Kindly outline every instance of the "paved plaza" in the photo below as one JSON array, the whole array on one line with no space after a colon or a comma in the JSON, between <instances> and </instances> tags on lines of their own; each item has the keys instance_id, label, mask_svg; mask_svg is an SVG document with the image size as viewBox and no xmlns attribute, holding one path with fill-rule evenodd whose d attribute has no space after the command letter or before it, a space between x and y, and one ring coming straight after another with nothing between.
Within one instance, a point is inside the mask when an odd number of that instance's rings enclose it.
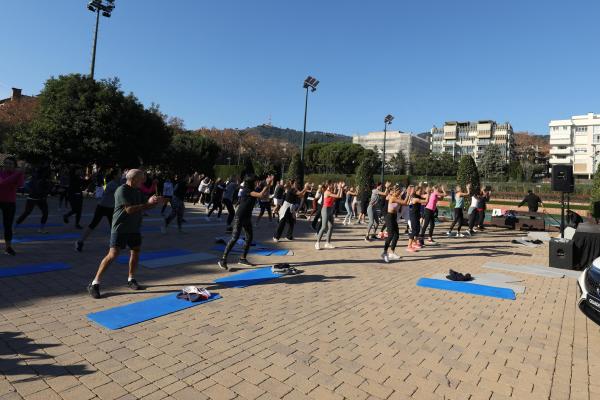
<instances>
[{"instance_id":1,"label":"paved plaza","mask_svg":"<svg viewBox=\"0 0 600 400\"><path fill-rule=\"evenodd\" d=\"M523 279L527 290L514 301L416 287L418 278L454 269L469 273L491 272L480 268L487 260L515 264L547 264L547 245L532 248L510 243L519 233L492 228L470 239L439 238L440 245L414 253L404 252L405 237L399 250L403 260L385 265L379 258L382 242L363 242L364 226L336 224L333 250L315 251L313 234L306 222L299 220L294 242L282 241L272 246L293 250L294 256L251 257L252 261L265 265L286 261L305 271L300 276L289 276L246 288L223 288L211 282L232 273L219 270L215 261L160 269L140 269L136 277L147 289L136 293L126 287L127 271L124 265L113 264L102 283L103 300L92 300L85 290L108 246L108 225L103 221L86 244L83 254L74 251L74 239L16 244L17 257L2 256L2 267L57 261L70 263L71 270L0 279L0 399L178 399L456 399L600 399L600 329L576 308L577 290L575 278L552 278L510 273ZM176 291L185 285L204 286L224 298L113 332L86 319L90 313ZM186 234L178 234L174 226L165 237L157 231L145 233L143 250L180 249L209 252L215 237L224 233L224 223L205 222L200 208L190 208L186 216L189 227ZM270 244L275 226L264 219L255 231L257 241ZM160 215L153 210L143 225L159 227ZM49 227L51 233L74 232L72 226ZM62 223L53 200L50 223ZM95 202L88 200L84 211L91 214ZM17 235L36 234L34 228L23 229ZM436 228L438 234L445 232L445 223ZM37 213L25 223L38 222Z\"/></svg>"}]
</instances>

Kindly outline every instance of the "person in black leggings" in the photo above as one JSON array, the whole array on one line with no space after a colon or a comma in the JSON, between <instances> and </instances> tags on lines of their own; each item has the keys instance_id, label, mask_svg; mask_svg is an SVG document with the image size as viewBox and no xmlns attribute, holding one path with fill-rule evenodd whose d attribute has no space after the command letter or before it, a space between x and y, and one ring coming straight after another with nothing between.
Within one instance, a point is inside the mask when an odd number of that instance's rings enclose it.
<instances>
[{"instance_id":1,"label":"person in black leggings","mask_svg":"<svg viewBox=\"0 0 600 400\"><path fill-rule=\"evenodd\" d=\"M239 205L235 213L232 230L232 236L225 248L223 255L218 261L218 266L224 270L228 270L227 257L240 237L242 230L244 231L245 235L244 245L242 255L237 264L247 266L255 266L247 260L247 255L253 239L252 214L257 199L262 198L269 192L274 179L273 175L267 176L264 186L260 192L255 189L258 180L256 176L252 174L246 177L244 181L244 186L240 192L239 199Z\"/></svg>"},{"instance_id":2,"label":"person in black leggings","mask_svg":"<svg viewBox=\"0 0 600 400\"><path fill-rule=\"evenodd\" d=\"M406 204L408 200L407 195L403 201L402 198L403 194L399 186L395 186L387 197L387 202L386 223L388 235L385 240L384 249L382 256L384 262L389 263L390 260L399 260L400 256L395 253L397 242L399 238L398 211L401 207L401 206ZM391 254L387 251L391 249Z\"/></svg>"},{"instance_id":3,"label":"person in black leggings","mask_svg":"<svg viewBox=\"0 0 600 400\"><path fill-rule=\"evenodd\" d=\"M24 175L17 167L16 159L12 157L7 157L4 161L4 165L0 173L0 208L3 218L5 249L5 253L12 256L17 255L11 245L13 237L13 225L16 209L16 193L18 188L23 187L24 181Z\"/></svg>"},{"instance_id":4,"label":"person in black leggings","mask_svg":"<svg viewBox=\"0 0 600 400\"><path fill-rule=\"evenodd\" d=\"M463 210L464 206L464 199L470 195L470 191L471 185L467 183L467 193L463 193L461 185L457 185L455 189L454 219L447 233L447 237L452 235L452 231L457 223L457 237L465 237L460 231L463 224L464 218Z\"/></svg>"},{"instance_id":5,"label":"person in black leggings","mask_svg":"<svg viewBox=\"0 0 600 400\"><path fill-rule=\"evenodd\" d=\"M71 205L71 210L62 217L65 224L69 224L69 217L75 214L75 227L78 229L84 229L80 224L83 204L83 190L86 186L86 182L83 178L83 169L76 167L71 170L69 182L69 186L67 190L69 201Z\"/></svg>"},{"instance_id":6,"label":"person in black leggings","mask_svg":"<svg viewBox=\"0 0 600 400\"><path fill-rule=\"evenodd\" d=\"M50 169L48 163L44 163L37 168L32 175L31 180L30 188L26 202L25 209L18 219L17 219L15 228L18 228L31 213L36 205L42 213L40 228L38 230L39 233L47 233L45 230L45 225L48 218L48 208L47 197L51 189L50 178Z\"/></svg>"},{"instance_id":7,"label":"person in black leggings","mask_svg":"<svg viewBox=\"0 0 600 400\"><path fill-rule=\"evenodd\" d=\"M106 176L107 180L102 197L99 200L94 213L92 220L75 245L75 251L82 252L85 241L104 218L107 220L109 227L112 227L112 221L114 210L115 199L114 196L116 191L120 185L121 179L121 173L119 169L112 169Z\"/></svg>"},{"instance_id":8,"label":"person in black leggings","mask_svg":"<svg viewBox=\"0 0 600 400\"><path fill-rule=\"evenodd\" d=\"M289 240L294 240L293 234L295 222L295 208L299 205L301 197L310 190L310 184L306 183L303 190L301 192L297 182L291 181L286 185L286 189L284 197L284 202L281 209L285 210L283 214L279 216L279 223L272 241L278 242L284 230L286 225L288 226L286 238Z\"/></svg>"},{"instance_id":9,"label":"person in black leggings","mask_svg":"<svg viewBox=\"0 0 600 400\"><path fill-rule=\"evenodd\" d=\"M212 197L211 202L212 206L210 210L207 215L208 220L214 211L218 209L217 220L221 218L223 207L223 196L225 189L225 185L221 178L218 178L214 186L212 193Z\"/></svg>"},{"instance_id":10,"label":"person in black leggings","mask_svg":"<svg viewBox=\"0 0 600 400\"><path fill-rule=\"evenodd\" d=\"M408 245L406 250L410 252L414 252L421 248L418 242L418 238L420 231L421 205L423 188L420 186L416 188L412 185L410 185L407 190L407 204L409 207L409 212L410 228Z\"/></svg>"}]
</instances>

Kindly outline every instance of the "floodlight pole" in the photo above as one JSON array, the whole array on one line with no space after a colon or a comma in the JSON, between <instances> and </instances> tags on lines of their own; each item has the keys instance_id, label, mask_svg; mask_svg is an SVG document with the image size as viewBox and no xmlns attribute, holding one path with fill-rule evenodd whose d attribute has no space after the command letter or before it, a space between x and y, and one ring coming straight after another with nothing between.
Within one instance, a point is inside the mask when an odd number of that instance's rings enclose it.
<instances>
[{"instance_id":1,"label":"floodlight pole","mask_svg":"<svg viewBox=\"0 0 600 400\"><path fill-rule=\"evenodd\" d=\"M381 174L381 178L380 182L383 184L384 183L385 165L386 145L387 125L387 119L384 123L384 133L383 148L382 157Z\"/></svg>"},{"instance_id":2,"label":"floodlight pole","mask_svg":"<svg viewBox=\"0 0 600 400\"><path fill-rule=\"evenodd\" d=\"M90 77L93 81L94 78L95 66L96 53L97 41L99 25L100 15L100 10L98 7L96 10L96 20L94 36L93 47L92 55L91 68Z\"/></svg>"},{"instance_id":3,"label":"floodlight pole","mask_svg":"<svg viewBox=\"0 0 600 400\"><path fill-rule=\"evenodd\" d=\"M306 133L307 119L308 97L309 90L310 86L306 86L305 103L304 123L303 128L302 140L301 145L300 160L301 164L300 183L302 186L304 183L304 157L305 147Z\"/></svg>"}]
</instances>

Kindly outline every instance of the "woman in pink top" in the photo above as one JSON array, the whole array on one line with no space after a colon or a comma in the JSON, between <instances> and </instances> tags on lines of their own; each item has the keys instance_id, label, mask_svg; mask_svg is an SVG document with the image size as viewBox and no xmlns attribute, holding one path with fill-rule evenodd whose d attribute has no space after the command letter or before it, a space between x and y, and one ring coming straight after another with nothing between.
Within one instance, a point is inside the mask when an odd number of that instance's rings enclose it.
<instances>
[{"instance_id":1,"label":"woman in pink top","mask_svg":"<svg viewBox=\"0 0 600 400\"><path fill-rule=\"evenodd\" d=\"M5 253L13 256L16 254L11 245L13 234L13 225L16 209L16 193L18 188L24 186L24 176L22 171L16 169L16 160L12 157L7 157L4 162L4 166L0 171L0 210L2 210L4 231Z\"/></svg>"},{"instance_id":2,"label":"woman in pink top","mask_svg":"<svg viewBox=\"0 0 600 400\"><path fill-rule=\"evenodd\" d=\"M427 229L429 226L429 236L428 243L434 243L433 237L433 233L435 224L435 215L437 208L437 204L439 200L443 198L446 194L444 187L442 186L438 189L437 185L428 187L427 193L426 204L423 217L424 221L420 233L420 243L422 247L424 244L424 236Z\"/></svg>"}]
</instances>

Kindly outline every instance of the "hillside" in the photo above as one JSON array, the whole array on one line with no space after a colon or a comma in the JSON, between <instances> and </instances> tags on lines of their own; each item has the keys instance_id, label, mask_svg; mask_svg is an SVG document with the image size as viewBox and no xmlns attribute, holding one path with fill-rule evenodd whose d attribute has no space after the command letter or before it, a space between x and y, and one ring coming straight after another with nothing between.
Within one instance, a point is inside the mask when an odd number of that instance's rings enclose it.
<instances>
[{"instance_id":1,"label":"hillside","mask_svg":"<svg viewBox=\"0 0 600 400\"><path fill-rule=\"evenodd\" d=\"M266 139L273 139L284 140L296 145L300 146L302 138L302 131L286 128L282 128L266 125L261 125L254 127L245 129L246 132L256 134ZM312 131L306 133L306 144L326 142L352 142L352 137L333 133L331 133L316 131Z\"/></svg>"}]
</instances>

